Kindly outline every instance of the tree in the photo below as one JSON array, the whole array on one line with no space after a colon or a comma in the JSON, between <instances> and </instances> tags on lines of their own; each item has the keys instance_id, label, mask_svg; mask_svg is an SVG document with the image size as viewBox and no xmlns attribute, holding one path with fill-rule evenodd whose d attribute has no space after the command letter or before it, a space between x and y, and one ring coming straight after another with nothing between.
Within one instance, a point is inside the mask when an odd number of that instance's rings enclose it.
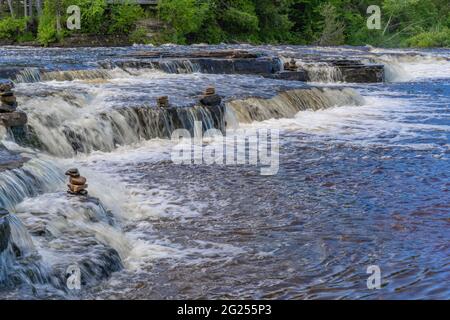
<instances>
[{"instance_id":1,"label":"tree","mask_svg":"<svg viewBox=\"0 0 450 320\"><path fill-rule=\"evenodd\" d=\"M344 34L345 27L342 22L338 20L338 16L336 7L328 3L321 8L321 14L323 18L323 28L322 33L320 37L317 42L318 45L326 45L324 46L333 45L339 45L344 44L345 39Z\"/></svg>"}]
</instances>

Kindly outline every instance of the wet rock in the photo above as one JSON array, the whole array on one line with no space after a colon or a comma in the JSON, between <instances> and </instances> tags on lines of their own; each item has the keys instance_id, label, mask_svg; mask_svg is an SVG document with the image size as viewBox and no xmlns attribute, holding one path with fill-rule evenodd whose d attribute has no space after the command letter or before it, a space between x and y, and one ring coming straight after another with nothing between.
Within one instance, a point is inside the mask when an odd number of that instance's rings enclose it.
<instances>
[{"instance_id":1,"label":"wet rock","mask_svg":"<svg viewBox=\"0 0 450 320\"><path fill-rule=\"evenodd\" d=\"M162 108L166 108L170 107L169 99L168 96L162 96L157 98L157 103L158 107Z\"/></svg>"},{"instance_id":2,"label":"wet rock","mask_svg":"<svg viewBox=\"0 0 450 320\"><path fill-rule=\"evenodd\" d=\"M343 65L338 67L342 75L343 81L347 82L356 83L375 83L384 82L385 78L385 73L383 65Z\"/></svg>"},{"instance_id":3,"label":"wet rock","mask_svg":"<svg viewBox=\"0 0 450 320\"><path fill-rule=\"evenodd\" d=\"M284 66L284 70L289 71L295 71L293 72L297 71L298 68L296 63L295 59L292 58L290 61L285 63Z\"/></svg>"},{"instance_id":4,"label":"wet rock","mask_svg":"<svg viewBox=\"0 0 450 320\"><path fill-rule=\"evenodd\" d=\"M12 92L8 92L7 95L1 96L0 95L0 100L2 103L3 104L11 105L15 105L17 104L17 100L13 93Z\"/></svg>"},{"instance_id":5,"label":"wet rock","mask_svg":"<svg viewBox=\"0 0 450 320\"><path fill-rule=\"evenodd\" d=\"M218 74L269 74L277 72L281 70L278 59L274 58L255 58L251 59L202 59L190 60L199 65L201 72L205 73Z\"/></svg>"},{"instance_id":6,"label":"wet rock","mask_svg":"<svg viewBox=\"0 0 450 320\"><path fill-rule=\"evenodd\" d=\"M219 95L215 94L212 95L204 96L200 99L200 103L203 105L208 106L216 106L221 104L222 99Z\"/></svg>"},{"instance_id":7,"label":"wet rock","mask_svg":"<svg viewBox=\"0 0 450 320\"><path fill-rule=\"evenodd\" d=\"M205 91L205 92L201 99L200 98L200 103L205 106L217 106L221 104L222 98L218 95L217 95L214 87L208 87Z\"/></svg>"},{"instance_id":8,"label":"wet rock","mask_svg":"<svg viewBox=\"0 0 450 320\"><path fill-rule=\"evenodd\" d=\"M0 91L0 96L1 98L5 97L9 97L14 96L14 93L11 91Z\"/></svg>"},{"instance_id":9,"label":"wet rock","mask_svg":"<svg viewBox=\"0 0 450 320\"><path fill-rule=\"evenodd\" d=\"M143 58L159 58L157 59L166 58L211 58L234 59L246 59L257 58L259 55L243 50L210 50L208 51L200 51L188 53L181 53L169 51L164 52L146 51L141 51L129 54L124 57Z\"/></svg>"},{"instance_id":10,"label":"wet rock","mask_svg":"<svg viewBox=\"0 0 450 320\"><path fill-rule=\"evenodd\" d=\"M11 234L11 231L9 223L7 219L6 218L9 213L8 211L2 208L0 208L0 253L7 249L9 242Z\"/></svg>"},{"instance_id":11,"label":"wet rock","mask_svg":"<svg viewBox=\"0 0 450 320\"><path fill-rule=\"evenodd\" d=\"M0 113L0 123L1 123L6 127L12 127L25 126L27 123L28 119L26 113L25 113L21 111L13 111L15 112L5 113Z\"/></svg>"},{"instance_id":12,"label":"wet rock","mask_svg":"<svg viewBox=\"0 0 450 320\"><path fill-rule=\"evenodd\" d=\"M11 91L14 87L14 83L12 81L6 80L0 80L0 92L7 92Z\"/></svg>"},{"instance_id":13,"label":"wet rock","mask_svg":"<svg viewBox=\"0 0 450 320\"><path fill-rule=\"evenodd\" d=\"M78 177L80 176L79 171L77 168L71 168L66 171L65 175L67 175L71 177Z\"/></svg>"},{"instance_id":14,"label":"wet rock","mask_svg":"<svg viewBox=\"0 0 450 320\"><path fill-rule=\"evenodd\" d=\"M1 145L0 146L0 172L1 172L5 170L10 170L19 168L23 166L23 164L30 160L29 158L24 157L17 153L12 152L8 150Z\"/></svg>"},{"instance_id":15,"label":"wet rock","mask_svg":"<svg viewBox=\"0 0 450 320\"><path fill-rule=\"evenodd\" d=\"M11 105L7 104L2 104L4 103L0 104L0 113L10 113L16 111L17 105L15 104Z\"/></svg>"},{"instance_id":16,"label":"wet rock","mask_svg":"<svg viewBox=\"0 0 450 320\"><path fill-rule=\"evenodd\" d=\"M306 72L302 70L303 71L285 71L274 74L269 76L271 78L280 80L299 81L307 81L307 77Z\"/></svg>"},{"instance_id":17,"label":"wet rock","mask_svg":"<svg viewBox=\"0 0 450 320\"><path fill-rule=\"evenodd\" d=\"M70 177L70 184L78 186L84 186L86 183L86 178L81 176L77 177Z\"/></svg>"}]
</instances>

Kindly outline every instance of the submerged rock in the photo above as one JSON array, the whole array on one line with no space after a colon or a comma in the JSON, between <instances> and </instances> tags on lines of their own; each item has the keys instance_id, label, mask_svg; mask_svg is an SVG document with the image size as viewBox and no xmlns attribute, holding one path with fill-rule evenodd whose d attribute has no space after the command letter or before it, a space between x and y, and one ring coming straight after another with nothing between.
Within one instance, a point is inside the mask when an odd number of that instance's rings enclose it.
<instances>
[{"instance_id":1,"label":"submerged rock","mask_svg":"<svg viewBox=\"0 0 450 320\"><path fill-rule=\"evenodd\" d=\"M91 196L81 197L63 193L55 193L40 196L36 198L30 198L17 206L17 213L23 221L28 230L32 231L33 237L40 248L52 256L51 261L45 261L51 273L58 281L59 289L66 291L67 270L69 266L76 266L80 271L82 288L92 286L109 277L114 272L121 270L123 266L121 254L129 251L128 243L121 236L121 229L116 225L112 213L108 211L99 199Z\"/></svg>"}]
</instances>

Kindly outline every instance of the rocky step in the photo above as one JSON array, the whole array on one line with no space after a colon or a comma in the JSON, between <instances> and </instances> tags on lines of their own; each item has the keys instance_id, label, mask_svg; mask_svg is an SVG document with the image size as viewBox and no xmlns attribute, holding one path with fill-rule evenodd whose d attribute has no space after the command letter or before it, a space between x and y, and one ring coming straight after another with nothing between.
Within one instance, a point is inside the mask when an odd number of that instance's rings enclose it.
<instances>
[{"instance_id":1,"label":"rocky step","mask_svg":"<svg viewBox=\"0 0 450 320\"><path fill-rule=\"evenodd\" d=\"M0 173L3 171L17 169L23 166L26 162L30 160L29 158L24 157L17 153L12 152L7 149L0 144Z\"/></svg>"}]
</instances>

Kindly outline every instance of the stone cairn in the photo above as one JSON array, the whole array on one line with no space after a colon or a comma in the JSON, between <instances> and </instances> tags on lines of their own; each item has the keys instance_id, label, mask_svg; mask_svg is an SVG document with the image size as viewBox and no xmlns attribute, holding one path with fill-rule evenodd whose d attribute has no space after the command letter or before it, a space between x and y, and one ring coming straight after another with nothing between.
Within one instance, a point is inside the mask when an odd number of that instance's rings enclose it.
<instances>
[{"instance_id":1,"label":"stone cairn","mask_svg":"<svg viewBox=\"0 0 450 320\"><path fill-rule=\"evenodd\" d=\"M15 96L12 90L14 88L14 84L10 81L0 81L0 122L6 127L15 127L22 126L26 125L27 121L27 115L23 112L17 111L17 101Z\"/></svg>"},{"instance_id":2,"label":"stone cairn","mask_svg":"<svg viewBox=\"0 0 450 320\"><path fill-rule=\"evenodd\" d=\"M297 71L298 69L296 62L294 58L293 57L290 61L285 63L284 66L284 70L289 71Z\"/></svg>"},{"instance_id":3,"label":"stone cairn","mask_svg":"<svg viewBox=\"0 0 450 320\"><path fill-rule=\"evenodd\" d=\"M85 189L89 186L86 183L86 178L80 175L79 170L75 168L71 169L69 169L66 173L66 175L70 177L68 188L69 188L68 193L74 195L87 195L88 193L89 192Z\"/></svg>"},{"instance_id":4,"label":"stone cairn","mask_svg":"<svg viewBox=\"0 0 450 320\"><path fill-rule=\"evenodd\" d=\"M157 98L157 103L158 107L162 108L166 108L170 107L169 99L168 96L162 96Z\"/></svg>"},{"instance_id":5,"label":"stone cairn","mask_svg":"<svg viewBox=\"0 0 450 320\"><path fill-rule=\"evenodd\" d=\"M200 102L202 105L209 106L217 106L221 104L222 98L217 94L216 93L215 87L211 86L206 89L203 96L201 97Z\"/></svg>"}]
</instances>

